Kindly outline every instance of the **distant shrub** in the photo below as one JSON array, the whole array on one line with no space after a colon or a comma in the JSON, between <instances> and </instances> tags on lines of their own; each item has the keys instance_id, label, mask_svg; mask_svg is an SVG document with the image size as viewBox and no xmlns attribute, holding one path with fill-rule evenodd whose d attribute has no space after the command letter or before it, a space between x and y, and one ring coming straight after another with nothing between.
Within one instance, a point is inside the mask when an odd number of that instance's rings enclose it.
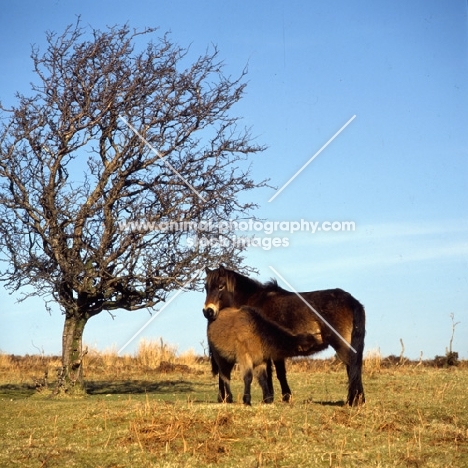
<instances>
[{"instance_id":1,"label":"distant shrub","mask_svg":"<svg viewBox=\"0 0 468 468\"><path fill-rule=\"evenodd\" d=\"M459 357L457 352L449 351L448 351L445 356L436 356L434 359L434 366L437 367L443 367L458 366L460 362L458 358Z\"/></svg>"}]
</instances>

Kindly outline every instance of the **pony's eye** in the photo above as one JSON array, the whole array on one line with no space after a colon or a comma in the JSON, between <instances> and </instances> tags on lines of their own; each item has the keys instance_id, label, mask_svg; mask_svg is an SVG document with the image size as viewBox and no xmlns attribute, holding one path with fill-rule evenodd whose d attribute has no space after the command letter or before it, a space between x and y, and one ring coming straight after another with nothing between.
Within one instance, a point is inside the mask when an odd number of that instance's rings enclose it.
<instances>
[{"instance_id":1,"label":"pony's eye","mask_svg":"<svg viewBox=\"0 0 468 468\"><path fill-rule=\"evenodd\" d=\"M225 287L225 285L223 284L219 284L219 286L218 286L220 291L224 289Z\"/></svg>"}]
</instances>

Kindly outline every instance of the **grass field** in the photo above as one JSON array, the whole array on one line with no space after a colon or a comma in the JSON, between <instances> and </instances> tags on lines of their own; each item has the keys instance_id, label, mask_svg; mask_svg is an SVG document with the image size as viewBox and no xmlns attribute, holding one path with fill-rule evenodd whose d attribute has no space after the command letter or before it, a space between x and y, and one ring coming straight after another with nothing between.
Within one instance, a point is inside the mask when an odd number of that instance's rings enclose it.
<instances>
[{"instance_id":1,"label":"grass field","mask_svg":"<svg viewBox=\"0 0 468 468\"><path fill-rule=\"evenodd\" d=\"M427 362L390 362L373 353L366 358L364 377L367 403L361 408L349 408L342 403L346 393L345 371L342 365L332 360L300 360L288 363L288 376L295 396L290 404L282 403L278 394L273 405L261 404L258 384L254 386L252 408L241 405L242 384L236 372L233 378L233 390L238 402L230 405L216 403L217 381L211 375L208 360L189 354L178 356L175 350L163 343L142 342L137 355L118 357L115 352L98 353L90 351L86 357L85 368L88 395L81 397L53 397L54 371L61 364L58 358L35 356L16 357L0 354L0 467L243 467L468 467L468 364L465 360L455 367L437 368Z\"/></svg>"}]
</instances>

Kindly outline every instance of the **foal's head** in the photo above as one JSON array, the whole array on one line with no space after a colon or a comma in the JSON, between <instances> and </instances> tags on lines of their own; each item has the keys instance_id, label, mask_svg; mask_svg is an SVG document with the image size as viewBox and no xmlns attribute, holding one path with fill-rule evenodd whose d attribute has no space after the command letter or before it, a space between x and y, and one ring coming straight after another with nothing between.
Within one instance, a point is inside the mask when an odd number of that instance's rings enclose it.
<instances>
[{"instance_id":1,"label":"foal's head","mask_svg":"<svg viewBox=\"0 0 468 468\"><path fill-rule=\"evenodd\" d=\"M234 301L234 294L235 278L230 270L225 269L222 265L217 269L211 270L208 268L205 269L207 275L205 284L206 296L205 303L203 309L204 316L209 320L214 320L217 316L220 310L226 307L235 306Z\"/></svg>"}]
</instances>

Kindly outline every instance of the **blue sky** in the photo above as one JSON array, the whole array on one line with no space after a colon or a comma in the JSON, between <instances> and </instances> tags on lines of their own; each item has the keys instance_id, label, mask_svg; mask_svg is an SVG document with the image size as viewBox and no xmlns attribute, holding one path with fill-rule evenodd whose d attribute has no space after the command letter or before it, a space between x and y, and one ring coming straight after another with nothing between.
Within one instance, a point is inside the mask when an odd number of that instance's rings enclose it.
<instances>
[{"instance_id":1,"label":"blue sky","mask_svg":"<svg viewBox=\"0 0 468 468\"><path fill-rule=\"evenodd\" d=\"M274 1L239 2L189 1L40 1L3 1L0 19L0 63L0 98L5 105L14 102L14 91L27 92L33 79L30 44L44 45L45 30L61 31L81 14L82 24L102 29L107 25L129 23L130 27L159 26L161 33L171 31L172 41L190 47L194 57L216 43L229 73L236 75L248 64L248 88L245 96L234 110L267 150L251 159L256 180L267 178L280 189L347 121L357 117L270 203L274 189L262 189L249 195L261 206L255 215L271 221L354 221L354 232L302 232L288 235L289 247L249 249L246 262L259 270L262 282L274 276L271 266L299 291L340 287L350 292L365 305L367 313L367 349L379 349L384 355L401 353L400 339L404 340L406 355L413 358L443 355L451 337L451 312L457 322L453 348L468 359L468 78L467 3L461 0L442 1ZM0 288L1 303L0 351L11 353L60 353L63 320L58 307L50 317L39 299L19 303ZM190 348L202 354L206 325L202 312L203 293L183 293L176 297L123 351L134 352L140 338L165 340L183 351ZM85 343L99 349L120 348L151 318L147 311L134 312L118 311L114 320L105 312L90 320L85 331Z\"/></svg>"}]
</instances>

